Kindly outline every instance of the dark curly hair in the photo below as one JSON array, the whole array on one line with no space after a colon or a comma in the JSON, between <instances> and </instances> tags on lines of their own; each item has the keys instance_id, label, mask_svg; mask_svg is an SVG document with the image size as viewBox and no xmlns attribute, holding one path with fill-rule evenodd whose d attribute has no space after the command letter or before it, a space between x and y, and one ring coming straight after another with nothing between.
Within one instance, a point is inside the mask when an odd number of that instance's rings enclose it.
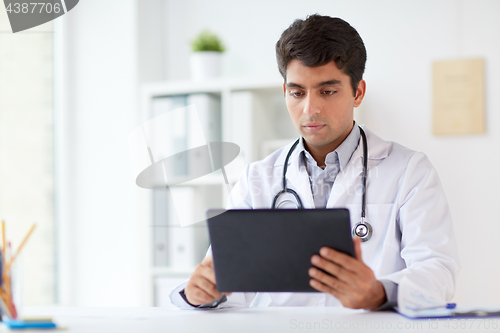
<instances>
[{"instance_id":1,"label":"dark curly hair","mask_svg":"<svg viewBox=\"0 0 500 333\"><path fill-rule=\"evenodd\" d=\"M311 67L321 66L333 61L339 69L349 76L354 95L356 94L358 83L362 79L365 68L366 58L366 50L363 42L357 31L345 21L339 18L335 18L316 14L308 16L305 20L296 19L282 34L276 45L276 56L279 70L286 83L286 70L289 62L295 59L299 60L303 65Z\"/></svg>"}]
</instances>

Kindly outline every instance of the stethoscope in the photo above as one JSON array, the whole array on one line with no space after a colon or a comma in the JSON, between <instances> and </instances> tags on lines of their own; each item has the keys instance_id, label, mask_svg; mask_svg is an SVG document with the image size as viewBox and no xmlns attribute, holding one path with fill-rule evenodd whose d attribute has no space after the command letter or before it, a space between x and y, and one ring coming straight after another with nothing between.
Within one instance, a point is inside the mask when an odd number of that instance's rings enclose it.
<instances>
[{"instance_id":1,"label":"stethoscope","mask_svg":"<svg viewBox=\"0 0 500 333\"><path fill-rule=\"evenodd\" d=\"M365 217L366 199L367 165L368 156L367 147L367 141L365 133L361 127L359 127L360 132L363 142L363 162L362 185L362 200L361 221L354 226L352 230L352 237L357 236L364 242L368 241L373 236L373 227L367 222ZM303 209L302 201L296 191L287 187L286 179L286 175L289 159L292 153L300 141L300 137L291 147L285 159L283 170L282 183L283 181L283 189L275 195L272 205L272 209L278 208L286 202L292 202L292 200L286 200L282 202L276 208L276 202L280 196L286 193L291 193L295 198L297 203L296 208Z\"/></svg>"}]
</instances>

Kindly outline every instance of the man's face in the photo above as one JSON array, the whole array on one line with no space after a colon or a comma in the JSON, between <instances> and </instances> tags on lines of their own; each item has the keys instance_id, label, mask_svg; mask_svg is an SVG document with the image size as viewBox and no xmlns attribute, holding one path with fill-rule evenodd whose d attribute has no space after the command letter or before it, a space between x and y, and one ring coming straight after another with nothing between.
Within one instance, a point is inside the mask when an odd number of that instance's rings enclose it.
<instances>
[{"instance_id":1,"label":"man's face","mask_svg":"<svg viewBox=\"0 0 500 333\"><path fill-rule=\"evenodd\" d=\"M292 60L287 67L287 81L283 87L287 107L292 120L296 128L305 140L309 149L319 152L329 152L335 150L349 134L353 126L353 108L359 106L363 98L365 89L365 82L360 80L355 98L350 82L350 77L337 68L333 61L325 65L317 67L306 67L298 60Z\"/></svg>"}]
</instances>

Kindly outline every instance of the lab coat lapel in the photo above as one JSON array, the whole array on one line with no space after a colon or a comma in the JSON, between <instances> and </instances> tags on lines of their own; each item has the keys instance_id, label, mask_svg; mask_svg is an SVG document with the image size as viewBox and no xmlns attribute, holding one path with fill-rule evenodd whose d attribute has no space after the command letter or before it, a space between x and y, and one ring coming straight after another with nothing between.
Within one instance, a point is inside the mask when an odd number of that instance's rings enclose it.
<instances>
[{"instance_id":1,"label":"lab coat lapel","mask_svg":"<svg viewBox=\"0 0 500 333\"><path fill-rule=\"evenodd\" d=\"M361 204L362 194L363 151L362 138L360 138L360 142L357 147L346 166L337 176L333 185L327 205L328 208L341 207L345 207L347 203ZM368 147L368 171L385 159L388 155L391 145L377 136L369 130L363 127L367 137ZM368 172L368 181L370 173Z\"/></svg>"},{"instance_id":2,"label":"lab coat lapel","mask_svg":"<svg viewBox=\"0 0 500 333\"><path fill-rule=\"evenodd\" d=\"M295 159L290 158L290 163L287 172L287 176L288 186L295 189L299 195L302 201L304 208L315 208L308 174L307 170L304 166L299 169L299 154L297 154Z\"/></svg>"},{"instance_id":3,"label":"lab coat lapel","mask_svg":"<svg viewBox=\"0 0 500 333\"><path fill-rule=\"evenodd\" d=\"M363 159L362 146L358 145L357 149L354 152L345 168L337 176L333 184L327 204L327 208L342 207L356 199L351 197L356 194L356 190L361 193L361 177L363 168ZM358 197L361 198L361 194Z\"/></svg>"}]
</instances>

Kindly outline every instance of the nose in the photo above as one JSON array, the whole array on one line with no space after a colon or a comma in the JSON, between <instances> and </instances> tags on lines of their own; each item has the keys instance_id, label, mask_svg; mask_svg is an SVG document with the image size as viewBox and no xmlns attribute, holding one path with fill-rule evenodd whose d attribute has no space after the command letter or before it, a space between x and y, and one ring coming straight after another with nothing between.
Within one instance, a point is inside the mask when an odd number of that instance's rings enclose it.
<instances>
[{"instance_id":1,"label":"nose","mask_svg":"<svg viewBox=\"0 0 500 333\"><path fill-rule=\"evenodd\" d=\"M305 101L303 113L308 116L316 114L320 112L320 107L318 98L312 94L308 94L305 99Z\"/></svg>"}]
</instances>

